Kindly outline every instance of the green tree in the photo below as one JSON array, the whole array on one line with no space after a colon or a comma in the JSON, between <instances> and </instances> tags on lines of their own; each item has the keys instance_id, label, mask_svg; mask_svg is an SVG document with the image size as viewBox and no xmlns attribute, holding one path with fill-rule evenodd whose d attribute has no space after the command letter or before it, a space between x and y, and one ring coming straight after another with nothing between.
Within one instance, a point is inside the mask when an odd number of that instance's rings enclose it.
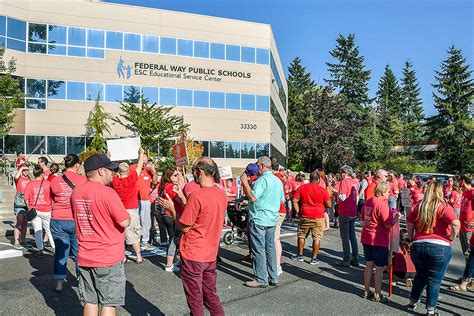
<instances>
[{"instance_id":1,"label":"green tree","mask_svg":"<svg viewBox=\"0 0 474 316\"><path fill-rule=\"evenodd\" d=\"M90 111L88 119L85 125L87 137L92 137L92 140L90 144L87 148L87 151L93 151L101 153L107 153L106 134L110 134L111 130L108 121L114 117L109 113L105 112L104 108L100 103L100 95L98 95L96 99L94 107Z\"/></svg>"},{"instance_id":2,"label":"green tree","mask_svg":"<svg viewBox=\"0 0 474 316\"><path fill-rule=\"evenodd\" d=\"M385 152L383 140L377 127L377 122L378 118L376 115L376 108L370 108L362 125L357 129L352 146L354 150L354 154L356 159L362 162L369 162L377 160L383 157Z\"/></svg>"},{"instance_id":3,"label":"green tree","mask_svg":"<svg viewBox=\"0 0 474 316\"><path fill-rule=\"evenodd\" d=\"M306 160L302 153L301 145L300 141L303 136L303 128L307 119L304 109L303 97L305 92L317 86L311 78L311 74L303 66L300 58L296 57L291 63L288 69L289 74L287 79L288 87L288 164L291 169L296 170L303 170Z\"/></svg>"},{"instance_id":4,"label":"green tree","mask_svg":"<svg viewBox=\"0 0 474 316\"><path fill-rule=\"evenodd\" d=\"M425 140L425 119L422 106L423 102L420 96L420 88L412 62L406 61L402 71L401 90L401 119L403 126L403 133L402 140L403 144L412 146L419 145Z\"/></svg>"},{"instance_id":5,"label":"green tree","mask_svg":"<svg viewBox=\"0 0 474 316\"><path fill-rule=\"evenodd\" d=\"M401 108L400 104L401 100L401 91L395 76L389 65L386 65L384 73L379 82L378 87L378 91L376 92L377 112L379 118L377 127L386 147L390 148L395 145L401 143L402 137L403 127L401 123Z\"/></svg>"},{"instance_id":6,"label":"green tree","mask_svg":"<svg viewBox=\"0 0 474 316\"><path fill-rule=\"evenodd\" d=\"M474 128L473 117L474 83L472 76L472 71L461 51L450 45L448 52L448 58L442 62L440 71L435 71L435 78L438 82L432 86L436 89L432 94L435 102L435 107L438 112L435 116L429 118L428 123L433 138L439 142L436 154L437 165L440 170L450 172L474 172L474 165L473 132Z\"/></svg>"},{"instance_id":7,"label":"green tree","mask_svg":"<svg viewBox=\"0 0 474 316\"><path fill-rule=\"evenodd\" d=\"M131 90L125 93L125 98L128 102L121 102L121 108L122 113L112 119L124 127L135 135L140 137L142 147L147 151L157 147L157 145L165 143L166 139L179 137L183 131L190 125L184 123L183 116L177 116L170 113L174 107L162 106L155 104L149 104L147 99L139 97L139 103L131 102L137 100L136 96L137 92Z\"/></svg>"},{"instance_id":8,"label":"green tree","mask_svg":"<svg viewBox=\"0 0 474 316\"><path fill-rule=\"evenodd\" d=\"M5 50L0 47L0 138L6 135L12 127L16 114L14 109L24 107L24 95L20 87L20 79L13 76L16 70L16 60L12 57L6 65L4 58Z\"/></svg>"}]
</instances>

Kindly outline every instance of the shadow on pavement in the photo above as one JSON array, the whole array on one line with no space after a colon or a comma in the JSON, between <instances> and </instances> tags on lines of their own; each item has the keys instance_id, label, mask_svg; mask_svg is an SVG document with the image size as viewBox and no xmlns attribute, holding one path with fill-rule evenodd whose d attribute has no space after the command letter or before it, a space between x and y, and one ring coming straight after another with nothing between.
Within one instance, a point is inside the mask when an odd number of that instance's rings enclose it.
<instances>
[{"instance_id":1,"label":"shadow on pavement","mask_svg":"<svg viewBox=\"0 0 474 316\"><path fill-rule=\"evenodd\" d=\"M126 281L126 287L125 306L121 307L124 309L131 315L165 315L161 310L137 292L136 291L134 285L128 281Z\"/></svg>"}]
</instances>

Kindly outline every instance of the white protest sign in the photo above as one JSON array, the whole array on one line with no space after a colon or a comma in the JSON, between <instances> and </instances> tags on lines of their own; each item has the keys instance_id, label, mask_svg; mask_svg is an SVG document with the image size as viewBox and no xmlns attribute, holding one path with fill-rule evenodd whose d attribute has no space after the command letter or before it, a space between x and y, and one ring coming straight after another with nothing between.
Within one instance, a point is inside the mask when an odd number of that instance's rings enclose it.
<instances>
[{"instance_id":1,"label":"white protest sign","mask_svg":"<svg viewBox=\"0 0 474 316\"><path fill-rule=\"evenodd\" d=\"M107 146L108 150L111 155L110 159L113 161L126 160L132 160L138 158L138 152L141 145L139 136L136 138L127 138L121 139L107 140Z\"/></svg>"},{"instance_id":2,"label":"white protest sign","mask_svg":"<svg viewBox=\"0 0 474 316\"><path fill-rule=\"evenodd\" d=\"M233 178L232 172L232 168L229 166L222 166L224 167L219 167L219 172L220 178L224 180L227 179Z\"/></svg>"}]
</instances>

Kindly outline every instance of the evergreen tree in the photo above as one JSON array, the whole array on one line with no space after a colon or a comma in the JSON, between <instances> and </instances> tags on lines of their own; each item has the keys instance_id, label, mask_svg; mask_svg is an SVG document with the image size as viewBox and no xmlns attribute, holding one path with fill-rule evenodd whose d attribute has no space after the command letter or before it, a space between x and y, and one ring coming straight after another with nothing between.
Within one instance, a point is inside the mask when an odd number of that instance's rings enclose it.
<instances>
[{"instance_id":1,"label":"evergreen tree","mask_svg":"<svg viewBox=\"0 0 474 316\"><path fill-rule=\"evenodd\" d=\"M112 119L112 115L104 110L103 106L99 104L100 98L99 94L96 99L94 107L90 111L88 119L85 125L86 129L86 137L92 137L91 144L87 147L87 151L92 151L100 153L107 153L106 134L110 134L111 131L110 126L107 121Z\"/></svg>"},{"instance_id":2,"label":"evergreen tree","mask_svg":"<svg viewBox=\"0 0 474 316\"><path fill-rule=\"evenodd\" d=\"M420 145L425 138L425 122L422 104L424 104L420 96L420 88L416 77L416 73L411 62L406 60L405 66L402 71L403 77L401 81L401 119L403 126L403 144L412 146L416 145Z\"/></svg>"},{"instance_id":3,"label":"evergreen tree","mask_svg":"<svg viewBox=\"0 0 474 316\"><path fill-rule=\"evenodd\" d=\"M330 88L345 96L347 105L346 113L345 114L350 121L363 119L367 113L366 109L372 101L368 95L368 85L371 75L371 71L365 69L364 61L364 57L360 55L358 46L356 46L354 34L350 34L346 37L339 35L336 46L330 53L332 57L336 59L338 63L326 63L331 79L325 79Z\"/></svg>"},{"instance_id":4,"label":"evergreen tree","mask_svg":"<svg viewBox=\"0 0 474 316\"><path fill-rule=\"evenodd\" d=\"M400 120L401 114L401 108L400 104L401 98L401 92L396 78L389 65L386 65L384 73L379 82L378 86L378 90L376 94L377 110L379 118L378 123L378 129L386 147L391 147L400 143L401 143L402 137L403 127Z\"/></svg>"},{"instance_id":5,"label":"evergreen tree","mask_svg":"<svg viewBox=\"0 0 474 316\"><path fill-rule=\"evenodd\" d=\"M466 62L461 50L457 49L453 46L450 46L448 51L449 57L442 62L440 71L435 71L435 78L438 82L432 86L437 90L433 94L433 96L438 114L430 118L428 124L430 128L432 137L440 142L435 156L440 170L448 172L474 172L474 162L473 133L474 129L473 116L474 84L470 67Z\"/></svg>"},{"instance_id":6,"label":"evergreen tree","mask_svg":"<svg viewBox=\"0 0 474 316\"><path fill-rule=\"evenodd\" d=\"M20 80L12 75L16 72L16 59L11 58L6 66L4 59L3 59L5 51L3 48L0 48L0 138L7 134L11 128L16 115L15 108L24 108L24 95L20 87Z\"/></svg>"},{"instance_id":7,"label":"evergreen tree","mask_svg":"<svg viewBox=\"0 0 474 316\"><path fill-rule=\"evenodd\" d=\"M307 118L304 108L303 99L304 93L316 86L310 75L303 66L300 58L296 57L291 63L288 69L289 74L287 79L288 87L288 163L290 168L294 170L302 170L305 164L306 158L302 153L300 140L303 136L303 127Z\"/></svg>"}]
</instances>

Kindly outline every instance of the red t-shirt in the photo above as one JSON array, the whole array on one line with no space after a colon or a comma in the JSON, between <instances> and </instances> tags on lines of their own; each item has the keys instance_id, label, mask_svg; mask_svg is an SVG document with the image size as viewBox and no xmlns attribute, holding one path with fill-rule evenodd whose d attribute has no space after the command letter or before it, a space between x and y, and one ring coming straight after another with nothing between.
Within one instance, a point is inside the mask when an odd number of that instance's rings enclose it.
<instances>
[{"instance_id":1,"label":"red t-shirt","mask_svg":"<svg viewBox=\"0 0 474 316\"><path fill-rule=\"evenodd\" d=\"M29 202L29 209L36 207L37 211L46 212L51 212L52 200L51 202L50 182L46 181L38 180L32 180L26 185L24 196L24 200ZM35 206L36 198L37 200L36 206ZM41 184L41 190L39 189ZM39 197L37 196L39 192Z\"/></svg>"},{"instance_id":2,"label":"red t-shirt","mask_svg":"<svg viewBox=\"0 0 474 316\"><path fill-rule=\"evenodd\" d=\"M300 186L304 184L304 183L300 181L296 181L296 180L292 182L291 195L293 196L295 192Z\"/></svg>"},{"instance_id":3,"label":"red t-shirt","mask_svg":"<svg viewBox=\"0 0 474 316\"><path fill-rule=\"evenodd\" d=\"M184 209L184 206L178 196L176 192L173 191L174 185L173 183L166 183L164 187L164 191L166 192L173 202L176 213L176 217L179 219ZM165 210L165 215L167 215L171 216L171 214L169 210ZM165 194L162 193L159 195L165 198Z\"/></svg>"},{"instance_id":4,"label":"red t-shirt","mask_svg":"<svg viewBox=\"0 0 474 316\"><path fill-rule=\"evenodd\" d=\"M236 195L238 192L237 188L234 182L230 187L225 187L225 192L229 194ZM232 201L236 199L236 196L227 196L227 200L228 202Z\"/></svg>"},{"instance_id":5,"label":"red t-shirt","mask_svg":"<svg viewBox=\"0 0 474 316\"><path fill-rule=\"evenodd\" d=\"M55 178L59 176L59 174L57 173L54 174L52 173L48 176L47 181L52 182L54 179Z\"/></svg>"},{"instance_id":6,"label":"red t-shirt","mask_svg":"<svg viewBox=\"0 0 474 316\"><path fill-rule=\"evenodd\" d=\"M342 195L342 194L346 195L346 199L343 201L339 201L338 206L338 213L343 216L351 217L355 217L357 214L357 205L358 185L358 181L355 179L349 177L344 179L340 182L339 189L337 193L338 195Z\"/></svg>"},{"instance_id":7,"label":"red t-shirt","mask_svg":"<svg viewBox=\"0 0 474 316\"><path fill-rule=\"evenodd\" d=\"M451 206L455 209L459 209L461 208L462 194L463 196L462 192L455 190L453 190L449 198L449 202Z\"/></svg>"},{"instance_id":8,"label":"red t-shirt","mask_svg":"<svg viewBox=\"0 0 474 316\"><path fill-rule=\"evenodd\" d=\"M15 180L16 184L16 192L20 193L24 193L27 185L30 181L29 178L22 175L22 176Z\"/></svg>"},{"instance_id":9,"label":"red t-shirt","mask_svg":"<svg viewBox=\"0 0 474 316\"><path fill-rule=\"evenodd\" d=\"M474 231L474 229L473 228L469 228L469 223L474 221L473 206L474 193L474 189L472 189L467 191L463 192L461 202L460 217L459 217L461 224L461 228L460 228L462 232L469 232Z\"/></svg>"},{"instance_id":10,"label":"red t-shirt","mask_svg":"<svg viewBox=\"0 0 474 316\"><path fill-rule=\"evenodd\" d=\"M406 182L403 178L399 178L397 182L398 182L398 189L405 188L406 186Z\"/></svg>"},{"instance_id":11,"label":"red t-shirt","mask_svg":"<svg viewBox=\"0 0 474 316\"><path fill-rule=\"evenodd\" d=\"M64 180L62 176L57 176L59 177L55 177L51 183L51 193L53 202L52 213L52 219L57 220L74 220L71 207L71 200L70 198L73 190L71 188ZM83 176L71 171L65 171L64 175L69 179L75 187L85 183L88 180Z\"/></svg>"},{"instance_id":12,"label":"red t-shirt","mask_svg":"<svg viewBox=\"0 0 474 316\"><path fill-rule=\"evenodd\" d=\"M18 171L23 163L24 164L26 162L26 158L23 156L19 156L16 160L16 165Z\"/></svg>"},{"instance_id":13,"label":"red t-shirt","mask_svg":"<svg viewBox=\"0 0 474 316\"><path fill-rule=\"evenodd\" d=\"M183 233L180 242L180 249L182 257L187 260L201 262L212 262L216 260L223 226L224 216L227 206L227 199L225 193L217 187L204 187L197 191L191 193L187 201L186 206L179 220L183 225L192 227L187 233Z\"/></svg>"},{"instance_id":14,"label":"red t-shirt","mask_svg":"<svg viewBox=\"0 0 474 316\"><path fill-rule=\"evenodd\" d=\"M192 181L187 183L186 183L183 189L183 192L186 198L188 198L191 193L200 189L201 188L199 184L194 181Z\"/></svg>"},{"instance_id":15,"label":"red t-shirt","mask_svg":"<svg viewBox=\"0 0 474 316\"><path fill-rule=\"evenodd\" d=\"M284 193L284 185L285 181L283 177L280 173L281 172L274 172L274 175L278 177L282 183L283 191ZM285 203L280 203L280 207L279 212L280 213L286 214L286 208L284 204Z\"/></svg>"},{"instance_id":16,"label":"red t-shirt","mask_svg":"<svg viewBox=\"0 0 474 316\"><path fill-rule=\"evenodd\" d=\"M393 179L391 183L390 184L390 188L389 197L392 198L397 198L398 196L399 191L398 187L398 183L396 179Z\"/></svg>"},{"instance_id":17,"label":"red t-shirt","mask_svg":"<svg viewBox=\"0 0 474 316\"><path fill-rule=\"evenodd\" d=\"M51 173L51 171L48 167L45 171L44 169L43 176L43 177L46 181L48 179Z\"/></svg>"},{"instance_id":18,"label":"red t-shirt","mask_svg":"<svg viewBox=\"0 0 474 316\"><path fill-rule=\"evenodd\" d=\"M130 168L128 177L122 178L114 176L112 180L112 187L114 188L123 204L126 209L138 209L138 191L137 187L138 175L136 171Z\"/></svg>"},{"instance_id":19,"label":"red t-shirt","mask_svg":"<svg viewBox=\"0 0 474 316\"><path fill-rule=\"evenodd\" d=\"M149 200L149 193L153 176L150 170L143 168L138 178L137 184L138 192L138 196L139 200ZM130 166L130 172L129 170L130 174L132 171L136 173L137 164L133 164L135 165Z\"/></svg>"},{"instance_id":20,"label":"red t-shirt","mask_svg":"<svg viewBox=\"0 0 474 316\"><path fill-rule=\"evenodd\" d=\"M301 186L295 191L293 197L298 199L300 203L301 207L300 213L300 217L305 218L324 218L324 213L325 207L323 203L325 201L331 201L327 190L316 183L309 183Z\"/></svg>"},{"instance_id":21,"label":"red t-shirt","mask_svg":"<svg viewBox=\"0 0 474 316\"><path fill-rule=\"evenodd\" d=\"M379 197L373 197L365 202L364 207L364 218L363 227L361 233L361 244L384 247L389 247L389 238L390 230L384 226L393 223L393 214L389 211L388 201L384 200Z\"/></svg>"},{"instance_id":22,"label":"red t-shirt","mask_svg":"<svg viewBox=\"0 0 474 316\"><path fill-rule=\"evenodd\" d=\"M124 231L126 229L118 225L122 222L131 218L129 215L115 190L101 183L92 181L87 181L86 183L75 188L71 197L71 201L76 227L76 233L78 241L78 265L84 267L105 267L112 266L121 262L124 258L124 242L125 244Z\"/></svg>"},{"instance_id":23,"label":"red t-shirt","mask_svg":"<svg viewBox=\"0 0 474 316\"><path fill-rule=\"evenodd\" d=\"M393 270L399 272L411 273L415 273L416 269L411 259L410 253L405 251L401 250L401 252L393 254Z\"/></svg>"},{"instance_id":24,"label":"red t-shirt","mask_svg":"<svg viewBox=\"0 0 474 316\"><path fill-rule=\"evenodd\" d=\"M366 189L365 190L365 194L364 194L366 202L369 199L374 197L375 195L374 191L378 181L374 180L372 180L368 185Z\"/></svg>"},{"instance_id":25,"label":"red t-shirt","mask_svg":"<svg viewBox=\"0 0 474 316\"><path fill-rule=\"evenodd\" d=\"M449 199L450 195L451 195L453 190L453 186L448 184L446 186L445 184L443 188L445 199Z\"/></svg>"},{"instance_id":26,"label":"red t-shirt","mask_svg":"<svg viewBox=\"0 0 474 316\"><path fill-rule=\"evenodd\" d=\"M421 202L408 214L407 221L415 225L415 232L413 240L436 239L451 243L453 242L448 239L451 233L451 228L450 224L457 219L457 217L453 209L450 205L444 203L439 206L435 217L434 226L430 231L426 232L422 232L418 227L418 212Z\"/></svg>"}]
</instances>

